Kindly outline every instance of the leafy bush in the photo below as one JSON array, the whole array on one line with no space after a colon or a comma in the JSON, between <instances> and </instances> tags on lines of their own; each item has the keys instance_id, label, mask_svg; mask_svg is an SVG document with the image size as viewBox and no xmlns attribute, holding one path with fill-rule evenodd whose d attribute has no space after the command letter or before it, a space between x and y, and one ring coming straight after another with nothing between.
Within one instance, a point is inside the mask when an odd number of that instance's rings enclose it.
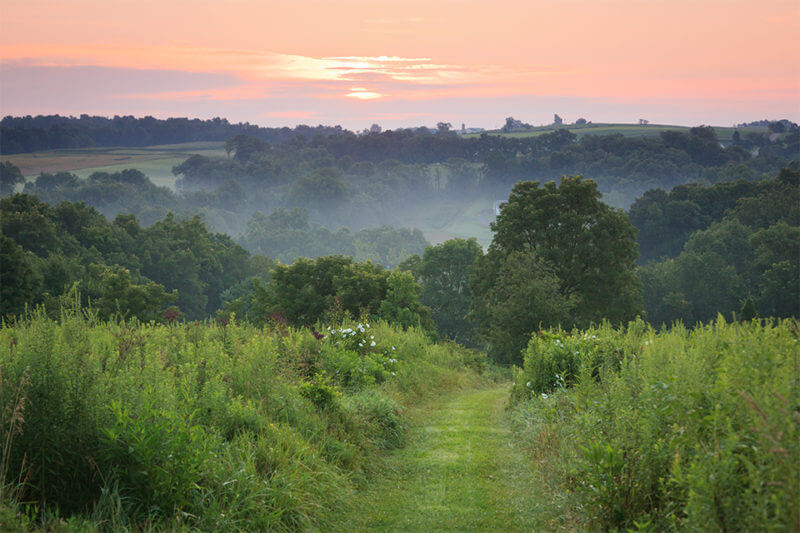
<instances>
[{"instance_id":1,"label":"leafy bush","mask_svg":"<svg viewBox=\"0 0 800 533\"><path fill-rule=\"evenodd\" d=\"M638 320L630 323L627 327L617 331L606 325L568 334L561 330L549 331L540 331L532 335L524 354L523 371L524 380L517 380L517 385L512 392L516 399L524 397L528 391L538 394L552 392L555 388L570 386L577 382L582 371L588 371L595 379L599 379L602 370L618 370L625 359L635 355L639 337L646 328L644 321Z\"/></svg>"},{"instance_id":2,"label":"leafy bush","mask_svg":"<svg viewBox=\"0 0 800 533\"><path fill-rule=\"evenodd\" d=\"M309 400L318 409L324 410L336 408L338 398L340 394L336 389L327 384L322 379L315 379L314 381L302 383L299 388L300 395Z\"/></svg>"},{"instance_id":3,"label":"leafy bush","mask_svg":"<svg viewBox=\"0 0 800 533\"><path fill-rule=\"evenodd\" d=\"M800 380L798 376L798 325L796 321L726 323L721 317L714 323L689 331L680 326L661 334L636 322L618 331L606 325L583 332L548 332L531 340L523 370L518 370L514 387L514 416L518 436L539 464L534 470L544 488L543 519L548 529L569 528L684 530L790 530L798 524L800 487L796 470L800 460ZM553 387L556 372L564 379Z\"/></svg>"}]
</instances>

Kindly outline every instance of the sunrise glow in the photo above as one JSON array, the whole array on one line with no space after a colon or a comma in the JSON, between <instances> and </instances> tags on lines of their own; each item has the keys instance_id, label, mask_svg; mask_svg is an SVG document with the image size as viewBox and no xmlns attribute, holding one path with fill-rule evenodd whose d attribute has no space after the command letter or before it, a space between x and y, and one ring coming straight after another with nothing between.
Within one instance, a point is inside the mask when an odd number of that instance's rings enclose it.
<instances>
[{"instance_id":1,"label":"sunrise glow","mask_svg":"<svg viewBox=\"0 0 800 533\"><path fill-rule=\"evenodd\" d=\"M518 116L533 123L549 121L555 111L570 119L633 121L645 116L654 121L724 124L767 117L800 119L800 53L794 41L800 29L800 7L795 1L712 0L702 3L679 0L670 3L577 0L570 3L512 0L491 3L411 0L400 4L354 0L331 3L302 0L292 2L236 0L220 7L188 1L119 3L83 0L61 3L34 0L3 5L0 39L2 114L80 113L210 117L222 115L232 120L252 120L255 115L266 125L291 125L303 116L356 128L387 116L386 126L419 125L421 116L482 127L498 126L506 115ZM280 114L286 109L298 110L291 116Z\"/></svg>"}]
</instances>

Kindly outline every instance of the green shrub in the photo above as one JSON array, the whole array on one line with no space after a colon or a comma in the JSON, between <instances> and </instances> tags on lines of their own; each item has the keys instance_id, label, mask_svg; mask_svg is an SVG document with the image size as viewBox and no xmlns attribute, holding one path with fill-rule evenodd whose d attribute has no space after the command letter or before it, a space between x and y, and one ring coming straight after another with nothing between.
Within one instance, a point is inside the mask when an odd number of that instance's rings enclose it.
<instances>
[{"instance_id":1,"label":"green shrub","mask_svg":"<svg viewBox=\"0 0 800 533\"><path fill-rule=\"evenodd\" d=\"M373 390L367 390L348 398L346 407L358 417L367 423L369 428L368 437L372 444L381 449L392 449L401 447L405 441L407 427L401 416L401 411L398 404Z\"/></svg>"},{"instance_id":2,"label":"green shrub","mask_svg":"<svg viewBox=\"0 0 800 533\"><path fill-rule=\"evenodd\" d=\"M679 325L661 334L635 323L618 331L606 326L583 332L551 332L546 340L533 339L526 354L526 367L516 373L514 389L516 433L538 463L537 471L546 493L566 495L543 504L546 524L572 528L627 529L646 527L658 530L791 530L800 516L800 479L797 475L800 458L800 377L798 369L798 325L796 321L727 323L720 317L715 323L689 331ZM567 368L563 387L553 387L553 374ZM567 367L564 346L579 352ZM583 351L587 335L598 347Z\"/></svg>"},{"instance_id":3,"label":"green shrub","mask_svg":"<svg viewBox=\"0 0 800 533\"><path fill-rule=\"evenodd\" d=\"M336 409L338 405L338 400L341 394L335 388L324 382L323 379L318 378L311 382L304 382L299 387L299 391L301 396L309 400L317 409L324 410L329 410Z\"/></svg>"},{"instance_id":4,"label":"green shrub","mask_svg":"<svg viewBox=\"0 0 800 533\"><path fill-rule=\"evenodd\" d=\"M131 516L143 519L152 519L156 517L170 517L180 510L191 512L195 501L196 482L205 466L205 460L209 453L209 436L189 419L185 419L173 411L163 409L158 404L157 395L152 394L145 403L134 410L114 400L108 407L112 417L103 431L102 441L96 460L110 483L116 487Z\"/></svg>"}]
</instances>

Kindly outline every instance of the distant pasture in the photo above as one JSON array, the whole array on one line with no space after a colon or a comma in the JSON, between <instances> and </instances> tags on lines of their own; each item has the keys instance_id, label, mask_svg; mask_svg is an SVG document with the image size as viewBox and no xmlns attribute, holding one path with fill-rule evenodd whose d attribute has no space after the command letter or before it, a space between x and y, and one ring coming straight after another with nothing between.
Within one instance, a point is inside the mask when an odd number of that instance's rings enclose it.
<instances>
[{"instance_id":1,"label":"distant pasture","mask_svg":"<svg viewBox=\"0 0 800 533\"><path fill-rule=\"evenodd\" d=\"M1 157L17 166L28 180L34 180L41 172L54 173L64 171L72 172L82 178L86 178L94 172L114 172L130 168L138 169L145 174L156 184L174 189L175 177L172 173L172 167L179 164L191 155L198 154L211 157L226 156L223 142L195 142L191 143L130 148L126 147L67 149L10 155Z\"/></svg>"}]
</instances>

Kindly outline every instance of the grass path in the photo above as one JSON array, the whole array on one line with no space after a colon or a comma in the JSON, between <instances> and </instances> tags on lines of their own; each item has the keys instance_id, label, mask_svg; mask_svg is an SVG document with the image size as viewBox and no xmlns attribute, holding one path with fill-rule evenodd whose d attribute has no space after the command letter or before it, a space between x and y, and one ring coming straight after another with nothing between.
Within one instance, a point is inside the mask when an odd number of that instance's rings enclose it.
<instances>
[{"instance_id":1,"label":"grass path","mask_svg":"<svg viewBox=\"0 0 800 533\"><path fill-rule=\"evenodd\" d=\"M499 386L493 388L458 392L444 396L410 413L412 422L411 438L406 447L391 454L386 460L381 477L372 480L355 497L354 507L341 530L355 531L531 531L533 518L530 479L526 470L530 466L513 444L503 414L509 386Z\"/></svg>"}]
</instances>

